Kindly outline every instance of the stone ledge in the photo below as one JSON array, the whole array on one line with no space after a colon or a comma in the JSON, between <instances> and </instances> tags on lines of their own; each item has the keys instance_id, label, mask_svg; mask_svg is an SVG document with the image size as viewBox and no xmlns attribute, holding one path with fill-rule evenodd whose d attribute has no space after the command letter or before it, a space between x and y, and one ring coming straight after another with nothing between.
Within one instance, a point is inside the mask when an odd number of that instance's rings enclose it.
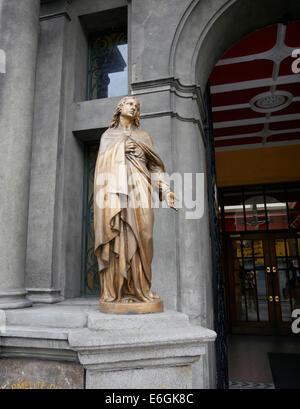
<instances>
[{"instance_id":1,"label":"stone ledge","mask_svg":"<svg viewBox=\"0 0 300 409\"><path fill-rule=\"evenodd\" d=\"M88 317L88 328L92 330L116 330L116 331L133 329L142 330L169 328L171 327L176 328L188 325L188 318L186 314L173 311L164 311L166 312L149 314L123 315L109 314L98 312L90 313Z\"/></svg>"},{"instance_id":2,"label":"stone ledge","mask_svg":"<svg viewBox=\"0 0 300 409\"><path fill-rule=\"evenodd\" d=\"M6 311L6 324L11 325L35 327L73 328L81 328L87 326L88 314L98 309L96 306L79 306L63 305L60 303L50 305L36 305L33 307L28 309L10 310Z\"/></svg>"},{"instance_id":3,"label":"stone ledge","mask_svg":"<svg viewBox=\"0 0 300 409\"><path fill-rule=\"evenodd\" d=\"M9 337L28 338L49 339L53 339L68 340L68 333L67 329L59 328L51 327L53 328L42 327L24 326L11 325L0 328L0 337Z\"/></svg>"},{"instance_id":4,"label":"stone ledge","mask_svg":"<svg viewBox=\"0 0 300 409\"><path fill-rule=\"evenodd\" d=\"M116 338L116 331L114 330L97 331L86 328L70 330L68 339L71 346L77 350L109 349L142 346L142 347L160 345L180 344L184 345L185 342L196 343L203 343L212 342L216 339L216 334L214 331L198 326L188 326L180 328L151 329L147 331L141 330L130 329L126 331L124 329Z\"/></svg>"}]
</instances>

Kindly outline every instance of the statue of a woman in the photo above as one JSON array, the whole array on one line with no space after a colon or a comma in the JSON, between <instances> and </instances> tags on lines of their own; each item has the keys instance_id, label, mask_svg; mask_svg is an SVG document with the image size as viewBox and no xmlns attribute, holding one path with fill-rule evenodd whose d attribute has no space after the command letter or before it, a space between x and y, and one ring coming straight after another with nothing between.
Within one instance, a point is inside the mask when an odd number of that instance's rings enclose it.
<instances>
[{"instance_id":1,"label":"statue of a woman","mask_svg":"<svg viewBox=\"0 0 300 409\"><path fill-rule=\"evenodd\" d=\"M141 313L162 311L162 303L159 296L151 292L151 265L153 254L153 188L158 189L160 199L165 200L170 207L176 210L175 203L175 196L163 176L165 171L164 164L154 150L153 143L150 135L139 128L140 105L138 100L132 97L125 97L119 102L110 127L102 136L95 170L94 201L95 252L98 261L101 291L100 302L100 311L120 313Z\"/></svg>"}]
</instances>

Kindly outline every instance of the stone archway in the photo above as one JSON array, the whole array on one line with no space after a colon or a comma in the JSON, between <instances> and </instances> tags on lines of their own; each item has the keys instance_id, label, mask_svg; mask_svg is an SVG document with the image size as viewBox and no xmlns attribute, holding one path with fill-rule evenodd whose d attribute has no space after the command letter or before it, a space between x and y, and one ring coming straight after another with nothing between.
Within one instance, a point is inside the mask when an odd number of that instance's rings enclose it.
<instances>
[{"instance_id":1,"label":"stone archway","mask_svg":"<svg viewBox=\"0 0 300 409\"><path fill-rule=\"evenodd\" d=\"M221 56L233 45L246 35L254 31L277 22L283 22L296 20L300 18L300 3L296 0L263 0L256 2L249 0L215 0L213 6L210 0L194 0L185 12L177 29L173 42L170 54L169 65L170 75L176 77L183 85L197 85L204 92L210 73Z\"/></svg>"}]
</instances>

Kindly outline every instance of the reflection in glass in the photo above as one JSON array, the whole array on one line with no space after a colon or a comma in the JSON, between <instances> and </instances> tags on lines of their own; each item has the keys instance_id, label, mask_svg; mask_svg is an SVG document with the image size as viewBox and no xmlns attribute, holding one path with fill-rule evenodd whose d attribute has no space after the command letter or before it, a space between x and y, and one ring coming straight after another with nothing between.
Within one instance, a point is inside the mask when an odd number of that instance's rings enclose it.
<instances>
[{"instance_id":1,"label":"reflection in glass","mask_svg":"<svg viewBox=\"0 0 300 409\"><path fill-rule=\"evenodd\" d=\"M245 188L245 194L244 192L245 202L246 222L246 226L248 231L257 230L266 230L267 227L266 222L266 217L264 199L262 187L258 186L259 187L253 187Z\"/></svg>"},{"instance_id":2,"label":"reflection in glass","mask_svg":"<svg viewBox=\"0 0 300 409\"><path fill-rule=\"evenodd\" d=\"M289 185L291 186L287 186L287 192L286 194L288 205L289 210L300 210L300 188L299 186Z\"/></svg>"},{"instance_id":3,"label":"reflection in glass","mask_svg":"<svg viewBox=\"0 0 300 409\"><path fill-rule=\"evenodd\" d=\"M221 195L223 199L222 215L225 223L225 231L250 231L273 230L300 229L300 187L294 184L270 185L245 186L221 189Z\"/></svg>"},{"instance_id":4,"label":"reflection in glass","mask_svg":"<svg viewBox=\"0 0 300 409\"><path fill-rule=\"evenodd\" d=\"M233 257L241 257L241 244L240 240L233 240L232 243L233 253Z\"/></svg>"},{"instance_id":5,"label":"reflection in glass","mask_svg":"<svg viewBox=\"0 0 300 409\"><path fill-rule=\"evenodd\" d=\"M87 295L98 295L100 291L100 284L97 259L94 253L94 249L95 245L94 240L94 214L93 210L94 196L94 177L96 161L98 153L99 143L86 146L85 159L84 197L84 214L83 237L83 266L82 294Z\"/></svg>"},{"instance_id":6,"label":"reflection in glass","mask_svg":"<svg viewBox=\"0 0 300 409\"><path fill-rule=\"evenodd\" d=\"M277 260L277 269L286 269L287 267L287 262L286 258L280 257L278 257Z\"/></svg>"},{"instance_id":7,"label":"reflection in glass","mask_svg":"<svg viewBox=\"0 0 300 409\"><path fill-rule=\"evenodd\" d=\"M263 269L264 267L264 258L255 258L255 267L256 269L261 268Z\"/></svg>"},{"instance_id":8,"label":"reflection in glass","mask_svg":"<svg viewBox=\"0 0 300 409\"><path fill-rule=\"evenodd\" d=\"M278 270L278 274L280 293L281 315L281 319L283 322L287 322L291 321L291 313L293 309L294 288L293 275L291 270L285 270Z\"/></svg>"},{"instance_id":9,"label":"reflection in glass","mask_svg":"<svg viewBox=\"0 0 300 409\"><path fill-rule=\"evenodd\" d=\"M89 50L88 86L88 100L94 99L105 98L115 96L127 95L128 91L128 73L127 69L128 61L128 52L127 37L125 32L117 32L113 33L103 33L93 34L90 39Z\"/></svg>"},{"instance_id":10,"label":"reflection in glass","mask_svg":"<svg viewBox=\"0 0 300 409\"><path fill-rule=\"evenodd\" d=\"M264 260L263 244L262 240L250 240L236 240L232 242L235 250L234 254L239 257L233 261L234 263L235 297L236 307L236 318L238 321L253 322L269 321L269 314L267 296L267 290ZM255 257L256 254L261 257Z\"/></svg>"},{"instance_id":11,"label":"reflection in glass","mask_svg":"<svg viewBox=\"0 0 300 409\"><path fill-rule=\"evenodd\" d=\"M263 257L264 253L263 245L263 241L261 240L253 240L254 256L257 257Z\"/></svg>"},{"instance_id":12,"label":"reflection in glass","mask_svg":"<svg viewBox=\"0 0 300 409\"><path fill-rule=\"evenodd\" d=\"M236 312L237 316L236 317L237 321L246 321L246 317L247 313L245 304L244 300L244 296L241 289L241 288L238 277L237 279L236 277L235 286L235 294L236 308Z\"/></svg>"},{"instance_id":13,"label":"reflection in glass","mask_svg":"<svg viewBox=\"0 0 300 409\"><path fill-rule=\"evenodd\" d=\"M300 280L299 257L299 239L291 238L285 239L275 239L275 247L279 287L280 291L279 295L281 310L281 318L283 322L290 322L293 309L299 308L300 302Z\"/></svg>"},{"instance_id":14,"label":"reflection in glass","mask_svg":"<svg viewBox=\"0 0 300 409\"><path fill-rule=\"evenodd\" d=\"M242 243L243 253L243 257L252 257L252 240L243 240Z\"/></svg>"},{"instance_id":15,"label":"reflection in glass","mask_svg":"<svg viewBox=\"0 0 300 409\"><path fill-rule=\"evenodd\" d=\"M238 189L233 189L229 191L224 190L223 193L224 219L225 217L225 231L245 231L244 221L243 200L242 192Z\"/></svg>"},{"instance_id":16,"label":"reflection in glass","mask_svg":"<svg viewBox=\"0 0 300 409\"><path fill-rule=\"evenodd\" d=\"M256 274L257 290L259 309L259 313L260 321L269 321L269 314L267 298L267 286L266 282L265 269L260 269L262 270L256 270Z\"/></svg>"},{"instance_id":17,"label":"reflection in glass","mask_svg":"<svg viewBox=\"0 0 300 409\"><path fill-rule=\"evenodd\" d=\"M290 209L289 214L290 225L291 229L300 229L300 210L292 211Z\"/></svg>"},{"instance_id":18,"label":"reflection in glass","mask_svg":"<svg viewBox=\"0 0 300 409\"><path fill-rule=\"evenodd\" d=\"M273 230L288 229L288 218L287 211L286 196L285 192L283 188L278 187L277 189L271 188L266 188L266 205L268 221L268 225L269 229Z\"/></svg>"},{"instance_id":19,"label":"reflection in glass","mask_svg":"<svg viewBox=\"0 0 300 409\"><path fill-rule=\"evenodd\" d=\"M276 239L275 242L275 247L276 257L284 257L286 256L286 252L285 241L284 239Z\"/></svg>"},{"instance_id":20,"label":"reflection in glass","mask_svg":"<svg viewBox=\"0 0 300 409\"><path fill-rule=\"evenodd\" d=\"M296 257L297 255L297 243L295 239L286 239L287 256L288 255L290 257Z\"/></svg>"},{"instance_id":21,"label":"reflection in glass","mask_svg":"<svg viewBox=\"0 0 300 409\"><path fill-rule=\"evenodd\" d=\"M291 185L287 187L287 201L289 212L289 216L290 228L293 229L300 229L300 190L299 186Z\"/></svg>"},{"instance_id":22,"label":"reflection in glass","mask_svg":"<svg viewBox=\"0 0 300 409\"><path fill-rule=\"evenodd\" d=\"M244 266L246 270L249 270L254 268L253 259L251 258L244 258Z\"/></svg>"}]
</instances>

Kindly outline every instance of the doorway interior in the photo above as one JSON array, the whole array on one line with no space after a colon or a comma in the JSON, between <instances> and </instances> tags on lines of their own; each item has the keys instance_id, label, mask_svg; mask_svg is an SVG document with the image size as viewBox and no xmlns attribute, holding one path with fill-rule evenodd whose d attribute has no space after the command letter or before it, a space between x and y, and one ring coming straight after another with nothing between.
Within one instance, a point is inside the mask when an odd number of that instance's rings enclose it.
<instances>
[{"instance_id":1,"label":"doorway interior","mask_svg":"<svg viewBox=\"0 0 300 409\"><path fill-rule=\"evenodd\" d=\"M264 387L272 387L273 380L267 356L268 352L280 351L300 353L299 344L291 330L292 311L300 307L300 165L300 76L293 71L293 50L300 47L299 35L300 21L292 21L275 24L256 31L235 44L217 63L210 77L211 112L216 162L219 210L219 223L222 245L222 260L226 313L226 326L228 334L229 379L236 387L241 380L244 385L249 381L249 388L258 383Z\"/></svg>"},{"instance_id":2,"label":"doorway interior","mask_svg":"<svg viewBox=\"0 0 300 409\"><path fill-rule=\"evenodd\" d=\"M227 295L227 309L229 317L230 332L249 334L290 335L291 328L292 311L300 307L300 232L299 228L300 208L300 184L291 184L269 185L220 189L220 195L224 266Z\"/></svg>"}]
</instances>

